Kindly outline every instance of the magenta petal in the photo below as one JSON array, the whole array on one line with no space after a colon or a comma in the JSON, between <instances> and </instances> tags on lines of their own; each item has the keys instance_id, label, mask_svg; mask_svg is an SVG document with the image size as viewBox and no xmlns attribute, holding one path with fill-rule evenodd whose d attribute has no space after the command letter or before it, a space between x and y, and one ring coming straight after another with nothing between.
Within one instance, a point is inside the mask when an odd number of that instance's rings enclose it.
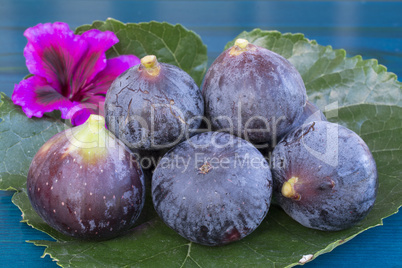
<instances>
[{"instance_id":1,"label":"magenta petal","mask_svg":"<svg viewBox=\"0 0 402 268\"><path fill-rule=\"evenodd\" d=\"M42 77L38 76L33 76L21 81L19 84L15 85L14 91L12 95L12 100L16 105L20 105L27 116L31 118L33 116L38 117L42 117L44 113L49 112L56 110L60 110L62 114L62 118L67 118L67 114L69 110L73 107L73 103L64 97L48 84L47 80Z\"/></svg>"},{"instance_id":2,"label":"magenta petal","mask_svg":"<svg viewBox=\"0 0 402 268\"><path fill-rule=\"evenodd\" d=\"M119 41L113 32L107 31L103 32L95 29L87 31L80 35L76 35L71 31L66 23L57 22L52 24L51 23L39 24L26 30L24 34L28 40L24 53L28 69L34 76L20 82L15 88L12 98L15 104L20 105L28 117L36 116L40 117L46 112L50 112L54 110L61 110L62 118L71 119L74 125L83 123L91 113L104 114L103 108L106 92L116 77L132 66L139 64L140 60L136 56L127 55L107 60L105 52Z\"/></svg>"},{"instance_id":3,"label":"magenta petal","mask_svg":"<svg viewBox=\"0 0 402 268\"><path fill-rule=\"evenodd\" d=\"M86 92L94 94L105 94L109 88L112 82L121 74L128 69L140 63L140 59L133 55L121 55L121 56L113 58L107 60L107 64L105 68L100 72L97 75L93 80L93 82L86 90Z\"/></svg>"},{"instance_id":4,"label":"magenta petal","mask_svg":"<svg viewBox=\"0 0 402 268\"><path fill-rule=\"evenodd\" d=\"M104 116L104 108L105 96L101 95L94 95L90 97L84 102L82 103L75 103L74 102L75 106L71 108L67 115L67 117L71 119L71 123L76 126L86 122L90 114L96 114Z\"/></svg>"},{"instance_id":5,"label":"magenta petal","mask_svg":"<svg viewBox=\"0 0 402 268\"><path fill-rule=\"evenodd\" d=\"M26 59L26 64L30 73L45 77L49 84L61 94L66 97L70 96L72 92L71 83L76 66L79 61L87 51L88 47L88 43L83 39L76 35L71 31L66 23L57 22L52 24L51 23L39 24L26 30L24 34L28 40L27 45L24 50L24 55Z\"/></svg>"},{"instance_id":6,"label":"magenta petal","mask_svg":"<svg viewBox=\"0 0 402 268\"><path fill-rule=\"evenodd\" d=\"M85 88L90 81L92 81L95 76L106 67L107 62L105 52L115 44L119 41L118 40L114 33L109 31L102 32L98 30L95 29L84 32L80 37L88 43L88 49L86 53L75 70L73 81L74 85L74 90L81 90Z\"/></svg>"},{"instance_id":7,"label":"magenta petal","mask_svg":"<svg viewBox=\"0 0 402 268\"><path fill-rule=\"evenodd\" d=\"M77 126L82 124L86 122L89 117L89 116L94 112L89 109L84 109L86 108L82 109L81 109L74 113L74 114L71 119L71 122L73 126Z\"/></svg>"}]
</instances>

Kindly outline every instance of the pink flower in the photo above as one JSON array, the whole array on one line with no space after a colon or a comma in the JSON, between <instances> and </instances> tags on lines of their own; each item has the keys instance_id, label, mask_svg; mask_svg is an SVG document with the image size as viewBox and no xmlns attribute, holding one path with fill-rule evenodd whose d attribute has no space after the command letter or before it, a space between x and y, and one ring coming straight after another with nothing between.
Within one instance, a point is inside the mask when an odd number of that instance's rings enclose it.
<instances>
[{"instance_id":1,"label":"pink flower","mask_svg":"<svg viewBox=\"0 0 402 268\"><path fill-rule=\"evenodd\" d=\"M42 117L44 113L60 109L62 119L71 119L72 125L79 125L86 121L91 113L103 114L103 105L106 93L113 80L124 71L140 62L135 55L124 55L106 60L105 52L119 41L113 32L107 31L103 32L95 29L87 31L80 35L76 35L71 31L66 23L57 22L52 24L51 23L39 24L25 31L24 35L28 40L24 53L28 70L33 76L23 80L15 86L12 98L14 104L19 105L28 117Z\"/></svg>"}]
</instances>

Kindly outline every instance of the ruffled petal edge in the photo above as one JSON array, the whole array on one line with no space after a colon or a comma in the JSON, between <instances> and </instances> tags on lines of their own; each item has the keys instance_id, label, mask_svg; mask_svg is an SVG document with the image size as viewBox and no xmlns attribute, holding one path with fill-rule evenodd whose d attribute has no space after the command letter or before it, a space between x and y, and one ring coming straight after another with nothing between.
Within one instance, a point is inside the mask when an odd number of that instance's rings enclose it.
<instances>
[{"instance_id":1,"label":"ruffled petal edge","mask_svg":"<svg viewBox=\"0 0 402 268\"><path fill-rule=\"evenodd\" d=\"M42 117L44 113L51 112L55 110L61 110L61 118L67 119L68 112L74 105L72 102L63 96L52 87L45 78L35 75L23 80L18 84L16 84L12 95L12 100L14 104L21 106L23 111L29 118L33 117Z\"/></svg>"}]
</instances>

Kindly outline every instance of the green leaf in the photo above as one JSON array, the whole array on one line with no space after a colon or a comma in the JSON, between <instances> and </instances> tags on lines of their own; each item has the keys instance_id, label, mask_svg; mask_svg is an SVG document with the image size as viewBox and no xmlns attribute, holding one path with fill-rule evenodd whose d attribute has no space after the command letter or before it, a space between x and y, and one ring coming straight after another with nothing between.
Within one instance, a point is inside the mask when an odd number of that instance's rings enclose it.
<instances>
[{"instance_id":1,"label":"green leaf","mask_svg":"<svg viewBox=\"0 0 402 268\"><path fill-rule=\"evenodd\" d=\"M178 24L174 25L152 21L147 23L130 23L124 24L121 22L113 19L109 19L105 21L96 21L91 25L80 26L75 31L79 34L90 29L98 29L104 31L108 30L114 32L120 41L107 52L107 57L114 57L124 54L133 54L140 58L147 55L157 55L158 61L174 65L187 72L195 81L200 86L207 67L207 49L198 35Z\"/></svg>"},{"instance_id":2,"label":"green leaf","mask_svg":"<svg viewBox=\"0 0 402 268\"><path fill-rule=\"evenodd\" d=\"M270 209L267 217L256 231L241 241L221 247L207 247L188 242L169 228L151 212L144 222L123 236L103 242L83 242L64 237L53 230L42 221L31 208L25 190L16 193L12 201L23 211L24 219L30 225L51 235L56 241L31 241L36 245L46 247L45 251L63 267L159 267L231 267L235 266L252 267L281 267L298 265L303 255L312 254L314 258L346 242L365 230L382 224L382 219L396 213L402 204L402 180L400 176L402 169L402 109L401 100L402 84L396 80L396 75L387 72L385 67L380 65L374 60L364 60L359 56L347 58L345 51L321 46L315 42L308 40L301 34L284 34L274 31L262 31L257 29L250 32L244 32L240 36L283 55L291 61L301 73L306 85L309 98L325 111L329 120L339 123L353 130L365 140L372 152L377 163L379 179L378 195L374 208L364 220L352 228L337 232L326 232L305 228L287 216L281 209L274 205ZM3 105L0 109L0 114L4 121L0 125L9 124L9 129L15 125L7 117ZM128 25L116 23L117 32L126 32ZM113 25L115 21L111 21L95 23L96 27L108 24ZM13 140L7 138L3 148L11 147ZM22 166L15 174L24 175L26 171ZM85 25L80 30L89 29ZM8 185L13 181L7 179ZM3 183L5 188L11 187ZM9 177L15 173L9 172ZM3 158L0 163L5 163Z\"/></svg>"},{"instance_id":3,"label":"green leaf","mask_svg":"<svg viewBox=\"0 0 402 268\"><path fill-rule=\"evenodd\" d=\"M15 106L9 97L7 97L4 93L0 93L0 190L20 190L26 183L27 174L30 163L37 150L51 137L63 129L65 125L59 121L46 116L42 118L29 118L24 114L19 106Z\"/></svg>"}]
</instances>

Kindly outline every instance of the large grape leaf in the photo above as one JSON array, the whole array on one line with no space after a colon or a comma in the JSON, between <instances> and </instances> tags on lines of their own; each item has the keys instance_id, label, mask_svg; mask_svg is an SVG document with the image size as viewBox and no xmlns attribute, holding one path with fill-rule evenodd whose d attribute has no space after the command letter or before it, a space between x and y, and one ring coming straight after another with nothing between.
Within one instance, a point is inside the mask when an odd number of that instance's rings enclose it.
<instances>
[{"instance_id":1,"label":"large grape leaf","mask_svg":"<svg viewBox=\"0 0 402 268\"><path fill-rule=\"evenodd\" d=\"M195 81L200 86L207 66L207 49L198 35L178 24L174 25L152 21L145 23L129 23L125 24L112 18L105 21L96 21L91 25L84 25L77 28L75 32L79 34L90 29L98 29L104 31L108 30L114 32L120 41L107 52L107 57L113 57L124 54L133 54L140 58L146 55L152 54L158 57L158 61L171 64L176 66L187 72Z\"/></svg>"},{"instance_id":2,"label":"large grape leaf","mask_svg":"<svg viewBox=\"0 0 402 268\"><path fill-rule=\"evenodd\" d=\"M374 60L363 60L358 56L347 59L345 51L321 46L299 34L282 34L278 32L255 30L250 32L244 32L240 36L283 55L291 61L301 73L307 87L309 98L323 109L330 120L342 124L355 131L366 141L374 156L378 167L379 181L379 189L376 204L366 219L353 228L338 232L323 232L306 228L291 219L280 209L273 204L267 217L256 231L241 241L222 247L206 247L189 242L173 232L156 217L135 228L125 235L108 241L98 242L83 242L69 239L51 231L31 209L25 191L19 191L13 198L13 202L24 212L24 220L36 228L48 233L59 241L31 241L37 245L46 247L45 251L63 267L128 267L211 267L248 266L280 267L297 265L303 256L312 254L312 259L329 251L368 229L382 224L382 219L397 212L402 203L402 178L400 178L402 162L402 131L401 83L397 81L395 75L387 72L385 67L380 65Z\"/></svg>"}]
</instances>

